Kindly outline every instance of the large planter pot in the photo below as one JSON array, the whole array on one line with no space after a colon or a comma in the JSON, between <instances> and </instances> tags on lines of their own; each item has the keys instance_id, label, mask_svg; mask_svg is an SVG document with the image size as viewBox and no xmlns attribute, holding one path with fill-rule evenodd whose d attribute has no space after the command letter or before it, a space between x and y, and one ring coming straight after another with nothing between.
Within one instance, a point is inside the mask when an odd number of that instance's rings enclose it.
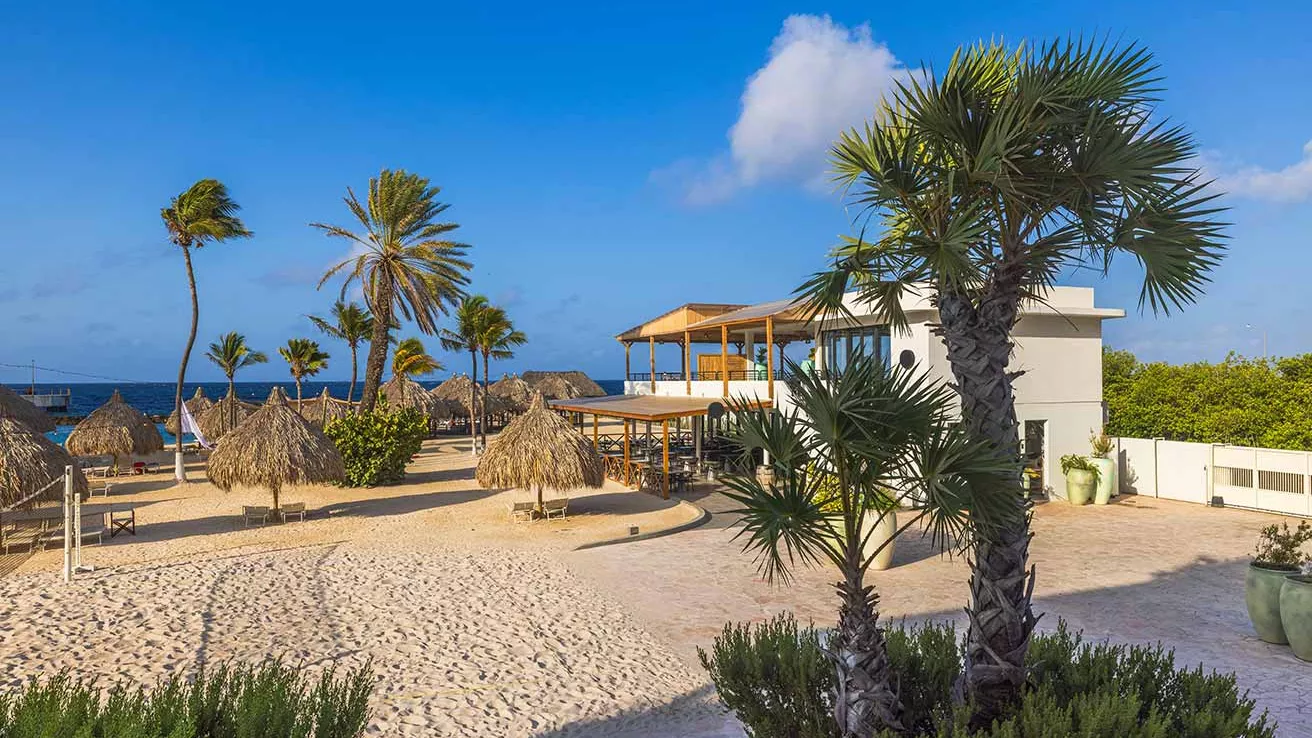
<instances>
[{"instance_id":1,"label":"large planter pot","mask_svg":"<svg viewBox=\"0 0 1312 738\"><path fill-rule=\"evenodd\" d=\"M1283 579L1279 599L1279 614L1284 633L1293 653L1299 658L1305 661L1312 661L1312 576L1300 575L1288 575Z\"/></svg>"},{"instance_id":2,"label":"large planter pot","mask_svg":"<svg viewBox=\"0 0 1312 738\"><path fill-rule=\"evenodd\" d=\"M1246 577L1245 588L1245 598L1249 617L1259 638L1267 643L1282 644L1288 643L1281 616L1281 593L1285 578L1292 574L1298 574L1296 570L1268 567L1250 564Z\"/></svg>"},{"instance_id":3,"label":"large planter pot","mask_svg":"<svg viewBox=\"0 0 1312 738\"><path fill-rule=\"evenodd\" d=\"M765 488L769 488L774 482L774 467L767 465L758 465L756 472L756 477L759 483Z\"/></svg>"},{"instance_id":4,"label":"large planter pot","mask_svg":"<svg viewBox=\"0 0 1312 738\"><path fill-rule=\"evenodd\" d=\"M885 542L893 538L897 530L897 519L895 510L885 513L881 519L877 511L869 511L864 526L867 531L873 528L866 545L865 552L867 556ZM874 559L870 567L875 570L885 570L891 567L896 543L893 539Z\"/></svg>"},{"instance_id":5,"label":"large planter pot","mask_svg":"<svg viewBox=\"0 0 1312 738\"><path fill-rule=\"evenodd\" d=\"M1089 503L1095 494L1095 479L1092 471L1080 469L1071 469L1066 475L1066 490L1068 502L1073 505L1085 505Z\"/></svg>"},{"instance_id":6,"label":"large planter pot","mask_svg":"<svg viewBox=\"0 0 1312 738\"><path fill-rule=\"evenodd\" d=\"M1099 476L1093 500L1095 505L1106 505L1113 495L1116 488L1116 462L1109 458L1091 458L1091 462L1099 471Z\"/></svg>"}]
</instances>

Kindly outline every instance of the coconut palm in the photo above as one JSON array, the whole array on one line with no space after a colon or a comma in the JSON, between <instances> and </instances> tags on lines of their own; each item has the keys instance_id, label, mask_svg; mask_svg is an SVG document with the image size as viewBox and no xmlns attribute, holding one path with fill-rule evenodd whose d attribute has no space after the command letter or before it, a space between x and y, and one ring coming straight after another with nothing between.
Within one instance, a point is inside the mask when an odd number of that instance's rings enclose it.
<instances>
[{"instance_id":1,"label":"coconut palm","mask_svg":"<svg viewBox=\"0 0 1312 738\"><path fill-rule=\"evenodd\" d=\"M244 335L234 332L221 335L218 341L210 344L206 357L223 371L228 381L228 396L235 399L235 374L241 369L268 362L268 356L263 352L251 350L248 346ZM226 407L230 410L227 428L235 427L237 423L236 412L238 407L236 402L229 402Z\"/></svg>"},{"instance_id":2,"label":"coconut palm","mask_svg":"<svg viewBox=\"0 0 1312 738\"><path fill-rule=\"evenodd\" d=\"M877 610L878 596L864 578L878 553L893 540L877 545L870 540L880 521L902 504L915 504L914 514L895 531L900 533L920 522L940 546L961 546L969 537L971 525L988 530L1017 514L1008 500L996 495L977 496L972 490L1006 482L1012 466L986 442L974 440L951 417L951 391L922 372L884 370L883 363L858 355L843 373L832 380L794 369L790 390L796 409L786 414L763 410L739 413L736 440L748 456L763 449L773 461L774 481L766 484L753 475L727 475L728 496L741 504L740 533L766 580L788 582L795 566L828 563L836 567L842 578L836 585L840 601L838 624L827 651L837 670L835 717L843 738L870 736L884 728L901 729L901 706L894 688Z\"/></svg>"},{"instance_id":3,"label":"coconut palm","mask_svg":"<svg viewBox=\"0 0 1312 738\"><path fill-rule=\"evenodd\" d=\"M288 364L296 386L298 411L302 400L302 382L303 378L316 375L328 366L329 355L321 350L318 343L308 338L294 338L288 340L287 345L278 349L280 354Z\"/></svg>"},{"instance_id":4,"label":"coconut palm","mask_svg":"<svg viewBox=\"0 0 1312 738\"><path fill-rule=\"evenodd\" d=\"M1190 134L1153 113L1160 76L1149 52L1141 48L1059 41L1038 47L985 44L958 50L942 77L907 77L864 129L844 133L831 152L835 178L862 209L862 235L837 248L833 270L815 275L801 290L817 310L842 312L841 296L850 284L895 329L907 326L898 300L910 289L922 290L936 308L966 427L1014 460L1015 475L995 489L1025 512L1031 503L1022 494L1019 442L1011 371L1012 333L1023 301L1041 301L1062 271L1088 265L1106 272L1115 257L1133 257L1145 271L1139 305L1165 314L1197 299L1223 254L1223 224L1201 173L1191 162L1197 150ZM1024 662L1035 620L1031 606L1032 579L1028 570L1029 514L1019 516L995 538L980 537L974 552L965 678L978 725L986 724L1014 699L1026 677ZM865 228L883 229L877 238L865 239Z\"/></svg>"},{"instance_id":5,"label":"coconut palm","mask_svg":"<svg viewBox=\"0 0 1312 738\"><path fill-rule=\"evenodd\" d=\"M400 340L393 352L392 375L403 375L411 378L428 374L444 369L444 365L434 357L427 353L420 339L413 337Z\"/></svg>"},{"instance_id":6,"label":"coconut palm","mask_svg":"<svg viewBox=\"0 0 1312 738\"><path fill-rule=\"evenodd\" d=\"M196 336L199 310L197 289L192 262L192 248L199 249L208 243L252 236L236 214L240 208L229 196L226 186L214 179L201 179L185 191L172 199L169 206L161 209L161 217L169 234L170 241L182 250L191 298L191 319L188 338L179 367L174 410L181 418L186 370ZM175 457L175 476L180 483L186 481L181 434L176 438Z\"/></svg>"},{"instance_id":7,"label":"coconut palm","mask_svg":"<svg viewBox=\"0 0 1312 738\"><path fill-rule=\"evenodd\" d=\"M318 223L311 224L330 236L351 241L356 253L329 269L318 286L344 271L343 298L350 285L358 281L364 289L364 301L374 317L360 410L368 413L375 405L385 365L391 329L398 318L413 320L424 334L435 335L439 316L462 297L471 264L463 258L469 246L444 238L459 225L436 220L450 206L436 199L441 190L416 174L384 169L377 178L371 178L366 203L361 203L350 188L344 202L364 230L359 234L341 226Z\"/></svg>"},{"instance_id":8,"label":"coconut palm","mask_svg":"<svg viewBox=\"0 0 1312 738\"><path fill-rule=\"evenodd\" d=\"M476 394L478 367L477 361L481 348L480 342L490 304L484 295L474 295L463 298L455 312L456 329L442 329L439 336L442 347L449 351L468 351L471 361L469 411L470 415L471 453L477 454L477 429L476 416L478 405Z\"/></svg>"},{"instance_id":9,"label":"coconut palm","mask_svg":"<svg viewBox=\"0 0 1312 738\"><path fill-rule=\"evenodd\" d=\"M477 343L482 359L484 397L485 401L482 405L482 423L483 445L487 446L487 430L489 407L488 396L490 363L492 359L508 359L514 356L513 349L526 343L528 339L523 332L515 329L503 308L493 306L489 306L484 313L478 333Z\"/></svg>"},{"instance_id":10,"label":"coconut palm","mask_svg":"<svg viewBox=\"0 0 1312 738\"><path fill-rule=\"evenodd\" d=\"M357 378L359 344L372 334L374 321L370 312L352 302L348 303L342 300L334 302L330 320L314 315L307 316L320 331L347 344L351 353L351 378L348 390L347 402L353 402Z\"/></svg>"}]
</instances>

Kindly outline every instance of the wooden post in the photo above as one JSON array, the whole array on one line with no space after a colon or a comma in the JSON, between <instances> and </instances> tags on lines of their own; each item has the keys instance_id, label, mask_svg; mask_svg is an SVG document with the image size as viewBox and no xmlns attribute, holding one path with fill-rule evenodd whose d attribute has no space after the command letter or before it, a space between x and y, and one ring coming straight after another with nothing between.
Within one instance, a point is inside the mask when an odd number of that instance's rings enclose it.
<instances>
[{"instance_id":1,"label":"wooden post","mask_svg":"<svg viewBox=\"0 0 1312 738\"><path fill-rule=\"evenodd\" d=\"M629 427L630 421L627 419L623 419L623 450L624 472L624 484L630 487L630 432Z\"/></svg>"},{"instance_id":2,"label":"wooden post","mask_svg":"<svg viewBox=\"0 0 1312 738\"><path fill-rule=\"evenodd\" d=\"M630 356L631 342L624 342L625 356L625 380L627 381L631 379L631 369Z\"/></svg>"},{"instance_id":3,"label":"wooden post","mask_svg":"<svg viewBox=\"0 0 1312 738\"><path fill-rule=\"evenodd\" d=\"M774 366L773 357L774 345L773 316L767 316L766 321L767 363L767 369L768 397L772 402L774 398Z\"/></svg>"},{"instance_id":4,"label":"wooden post","mask_svg":"<svg viewBox=\"0 0 1312 738\"><path fill-rule=\"evenodd\" d=\"M683 345L684 349L683 366L685 381L685 394L691 397L691 386L690 355L691 351L690 338L690 333L685 330Z\"/></svg>"},{"instance_id":5,"label":"wooden post","mask_svg":"<svg viewBox=\"0 0 1312 738\"><path fill-rule=\"evenodd\" d=\"M599 451L599 418L595 413L593 416L593 430L594 450Z\"/></svg>"},{"instance_id":6,"label":"wooden post","mask_svg":"<svg viewBox=\"0 0 1312 738\"><path fill-rule=\"evenodd\" d=\"M73 519L74 494L72 466L66 466L64 473L63 505L64 527L63 576L64 582L67 583L71 581L73 569L72 553Z\"/></svg>"},{"instance_id":7,"label":"wooden post","mask_svg":"<svg viewBox=\"0 0 1312 738\"><path fill-rule=\"evenodd\" d=\"M729 375L727 366L728 350L728 332L727 325L721 325L721 369L723 389L722 394L726 399L729 395Z\"/></svg>"},{"instance_id":8,"label":"wooden post","mask_svg":"<svg viewBox=\"0 0 1312 738\"><path fill-rule=\"evenodd\" d=\"M663 465L662 498L668 500L669 498L669 475L670 471L669 454L669 421L665 419L662 423L663 437Z\"/></svg>"},{"instance_id":9,"label":"wooden post","mask_svg":"<svg viewBox=\"0 0 1312 738\"><path fill-rule=\"evenodd\" d=\"M649 338L650 358L650 375L651 379L650 384L651 391L654 395L656 391L656 373L655 368L656 364L655 359L655 338L653 336Z\"/></svg>"}]
</instances>

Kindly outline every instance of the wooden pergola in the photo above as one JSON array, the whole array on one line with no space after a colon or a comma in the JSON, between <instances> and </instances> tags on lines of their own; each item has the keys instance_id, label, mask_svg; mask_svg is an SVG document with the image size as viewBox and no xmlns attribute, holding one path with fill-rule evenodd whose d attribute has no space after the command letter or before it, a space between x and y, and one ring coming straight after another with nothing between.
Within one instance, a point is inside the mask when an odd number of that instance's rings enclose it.
<instances>
[{"instance_id":1,"label":"wooden pergola","mask_svg":"<svg viewBox=\"0 0 1312 738\"><path fill-rule=\"evenodd\" d=\"M645 341L649 344L651 389L655 393L657 379L655 349L657 343L679 345L682 350L682 371L674 376L684 379L686 395L691 395L693 379L719 379L723 385L722 395L730 396L729 383L735 373L728 370L730 355L728 349L730 342L740 346L756 333L764 336L767 352L765 379L768 383L768 399L773 400L776 371L775 348L779 348L780 368L782 372L782 351L790 342L811 339L814 333L804 308L791 299L786 299L753 305L710 303L688 303L620 334L615 338L625 346L625 378L631 380L631 347L636 342ZM718 343L720 347L719 370L703 377L707 372L693 372L691 347L695 343ZM754 377L754 373L744 372L743 378Z\"/></svg>"}]
</instances>

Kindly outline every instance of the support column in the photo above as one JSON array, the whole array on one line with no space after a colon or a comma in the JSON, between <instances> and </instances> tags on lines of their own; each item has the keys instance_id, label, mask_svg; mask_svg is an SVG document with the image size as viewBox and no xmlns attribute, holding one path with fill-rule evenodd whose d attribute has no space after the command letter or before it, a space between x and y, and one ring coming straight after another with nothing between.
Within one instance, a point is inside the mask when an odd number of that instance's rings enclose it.
<instances>
[{"instance_id":1,"label":"support column","mask_svg":"<svg viewBox=\"0 0 1312 738\"><path fill-rule=\"evenodd\" d=\"M690 358L691 352L690 333L685 330L683 344L683 367L685 382L685 394L691 397L691 383Z\"/></svg>"},{"instance_id":2,"label":"support column","mask_svg":"<svg viewBox=\"0 0 1312 738\"><path fill-rule=\"evenodd\" d=\"M631 486L630 481L631 477L630 470L630 421L627 419L623 419L623 460L624 464L623 481L626 486Z\"/></svg>"},{"instance_id":3,"label":"support column","mask_svg":"<svg viewBox=\"0 0 1312 738\"><path fill-rule=\"evenodd\" d=\"M599 420L598 416L594 414L593 417L593 432L594 450L599 451Z\"/></svg>"},{"instance_id":4,"label":"support column","mask_svg":"<svg viewBox=\"0 0 1312 738\"><path fill-rule=\"evenodd\" d=\"M631 367L630 356L631 342L624 342L625 358L625 379L627 383L631 378Z\"/></svg>"},{"instance_id":5,"label":"support column","mask_svg":"<svg viewBox=\"0 0 1312 738\"><path fill-rule=\"evenodd\" d=\"M768 384L768 397L772 402L774 399L774 363L773 359L774 345L773 316L766 317L766 336L767 350L768 354L766 363L767 371L766 379Z\"/></svg>"},{"instance_id":6,"label":"support column","mask_svg":"<svg viewBox=\"0 0 1312 738\"><path fill-rule=\"evenodd\" d=\"M727 361L728 355L728 334L727 325L722 325L721 328L721 370L723 387L722 392L724 398L729 397L729 377Z\"/></svg>"},{"instance_id":7,"label":"support column","mask_svg":"<svg viewBox=\"0 0 1312 738\"><path fill-rule=\"evenodd\" d=\"M669 452L669 420L662 421L663 441L663 464L662 493L662 498L668 500L669 498L669 475L670 471Z\"/></svg>"},{"instance_id":8,"label":"support column","mask_svg":"<svg viewBox=\"0 0 1312 738\"><path fill-rule=\"evenodd\" d=\"M656 373L655 368L656 364L655 359L655 338L653 336L649 338L650 360L650 387L652 394L656 394Z\"/></svg>"}]
</instances>

